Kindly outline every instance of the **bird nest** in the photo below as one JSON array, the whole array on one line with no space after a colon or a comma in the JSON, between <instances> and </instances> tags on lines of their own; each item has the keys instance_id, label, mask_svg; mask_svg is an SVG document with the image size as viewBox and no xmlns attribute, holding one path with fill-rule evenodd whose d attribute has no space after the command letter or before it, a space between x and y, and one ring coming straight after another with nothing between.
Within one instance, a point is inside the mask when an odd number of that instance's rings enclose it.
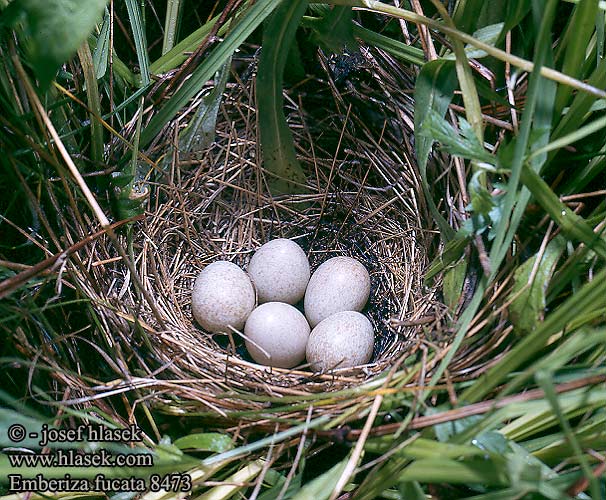
<instances>
[{"instance_id":1,"label":"bird nest","mask_svg":"<svg viewBox=\"0 0 606 500\"><path fill-rule=\"evenodd\" d=\"M426 217L417 170L412 156L412 102L393 75L371 69L377 66L371 54L365 54L369 64L363 71L365 80L341 83L317 81L300 106L287 99L288 118L302 164L309 174L307 193L272 197L267 192L268 175L261 166L255 126L254 85L230 84L222 102L214 143L196 159L173 153L171 169L166 180L151 187L148 209L134 230L135 267L143 289L129 285L135 279L122 263L108 255L107 262L92 269L99 287L82 284L106 320L111 341L140 376L129 383L156 389L149 395L159 406L219 414L263 408L269 399L336 391L361 384L415 354L426 340L423 328L443 311L435 289L426 286L422 279L430 259L427 253L436 240ZM191 290L197 274L215 260L230 260L245 269L254 251L266 241L277 237L294 239L308 254L312 271L331 256L351 256L364 264L371 276L371 294L363 313L372 321L376 338L372 360L367 365L314 374L306 365L292 369L271 368L254 363L238 335L209 334L194 321L191 309Z\"/></svg>"}]
</instances>

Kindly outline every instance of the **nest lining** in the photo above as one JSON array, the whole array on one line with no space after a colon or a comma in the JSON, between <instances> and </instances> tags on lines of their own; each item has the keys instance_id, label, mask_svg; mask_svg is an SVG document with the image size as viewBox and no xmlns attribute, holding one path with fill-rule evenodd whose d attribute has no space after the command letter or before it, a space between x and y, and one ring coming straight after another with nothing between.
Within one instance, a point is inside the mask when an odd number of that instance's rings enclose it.
<instances>
[{"instance_id":1,"label":"nest lining","mask_svg":"<svg viewBox=\"0 0 606 500\"><path fill-rule=\"evenodd\" d=\"M136 230L137 268L145 288L163 318L161 323L148 303L126 285L128 274L117 280L118 266L111 273L107 267L97 270L102 289L98 303L121 333L123 349L143 349L143 343L135 339L131 318L136 318L149 340L145 357L154 359L157 377L180 381L171 387L171 396L158 394L157 399L169 404L175 397L203 403L203 407L222 414L226 411L261 408L262 404L241 395L282 396L332 391L356 385L380 373L407 354L418 341L421 329L409 324L443 307L436 298L436 290L423 286L422 277L429 260L426 252L432 235L425 229L418 178L407 141L399 142L411 133L409 110L394 110L379 131L371 128L350 108L346 114L333 113L324 121L309 125L312 118L292 103L289 118L302 161L309 173L309 194L271 198L267 193L267 175L259 165L255 130L254 99L243 86L232 86L224 99L217 127L217 139L200 161L175 162L169 180L154 186L147 215ZM191 315L191 291L196 275L209 263L224 258L245 268L254 251L270 239L279 237L295 239L309 255L312 272L326 259L340 255L355 257L365 265L371 275L371 295L364 312L375 328L375 348L371 362L365 366L335 370L325 374L313 374L308 368L288 370L257 365L247 354L241 338L206 334ZM337 130L339 142L321 140L322 136L334 135ZM337 110L344 102L341 94L334 96Z\"/></svg>"}]
</instances>

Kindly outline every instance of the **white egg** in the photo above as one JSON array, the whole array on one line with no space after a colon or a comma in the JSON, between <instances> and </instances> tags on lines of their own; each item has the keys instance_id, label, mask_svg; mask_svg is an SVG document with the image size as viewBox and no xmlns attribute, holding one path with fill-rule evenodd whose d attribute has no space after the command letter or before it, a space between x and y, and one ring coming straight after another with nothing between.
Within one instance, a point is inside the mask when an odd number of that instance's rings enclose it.
<instances>
[{"instance_id":1,"label":"white egg","mask_svg":"<svg viewBox=\"0 0 606 500\"><path fill-rule=\"evenodd\" d=\"M372 356L374 343L374 334L372 324L363 314L355 311L343 311L334 314L320 322L311 332L306 349L307 360L314 371L327 371L332 369L345 368L368 363Z\"/></svg>"},{"instance_id":2,"label":"white egg","mask_svg":"<svg viewBox=\"0 0 606 500\"><path fill-rule=\"evenodd\" d=\"M261 303L274 301L294 304L303 298L310 276L310 267L306 254L297 243L287 239L274 239L261 246L252 257L248 267L248 272L256 288L259 302Z\"/></svg>"},{"instance_id":3,"label":"white egg","mask_svg":"<svg viewBox=\"0 0 606 500\"><path fill-rule=\"evenodd\" d=\"M305 356L306 347L310 332L310 328L303 314L294 307L288 304L279 302L268 302L257 307L250 315L246 323L244 331L246 338L246 346L253 359L258 363L270 366L284 368L291 368L301 363Z\"/></svg>"},{"instance_id":4,"label":"white egg","mask_svg":"<svg viewBox=\"0 0 606 500\"><path fill-rule=\"evenodd\" d=\"M365 267L355 259L347 257L334 257L321 264L311 277L305 294L304 305L305 314L312 328L325 318L337 312L344 311L362 311L369 297L370 291L370 277Z\"/></svg>"},{"instance_id":5,"label":"white egg","mask_svg":"<svg viewBox=\"0 0 606 500\"><path fill-rule=\"evenodd\" d=\"M210 332L230 332L229 326L239 330L243 327L247 318L255 306L255 295L254 288L250 279L246 273L236 265L227 261L217 261L205 267L195 281L192 294L192 312L198 323L206 330Z\"/></svg>"}]
</instances>

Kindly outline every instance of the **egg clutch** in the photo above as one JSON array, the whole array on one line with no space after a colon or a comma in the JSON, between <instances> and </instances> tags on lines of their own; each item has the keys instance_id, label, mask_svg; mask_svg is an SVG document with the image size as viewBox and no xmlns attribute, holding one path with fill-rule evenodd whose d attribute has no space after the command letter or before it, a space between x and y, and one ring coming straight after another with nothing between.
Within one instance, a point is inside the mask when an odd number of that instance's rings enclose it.
<instances>
[{"instance_id":1,"label":"egg clutch","mask_svg":"<svg viewBox=\"0 0 606 500\"><path fill-rule=\"evenodd\" d=\"M370 296L370 277L364 266L355 259L348 257L336 257L326 260L311 275L309 262L305 253L298 244L288 239L274 239L261 246L252 256L246 272L229 261L218 261L206 266L196 279L192 293L192 310L194 318L205 330L215 333L243 332L247 351L256 362L273 367L292 368L307 360L314 371L325 371L365 364L371 359L374 343L374 331L370 322L361 312ZM304 314L294 305L302 301Z\"/></svg>"}]
</instances>

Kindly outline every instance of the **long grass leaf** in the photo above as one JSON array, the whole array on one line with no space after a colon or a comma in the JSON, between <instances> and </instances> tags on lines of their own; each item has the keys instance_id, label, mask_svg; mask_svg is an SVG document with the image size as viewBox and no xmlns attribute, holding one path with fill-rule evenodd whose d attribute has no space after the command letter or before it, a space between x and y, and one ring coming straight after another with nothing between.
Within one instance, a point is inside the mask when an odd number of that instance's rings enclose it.
<instances>
[{"instance_id":1,"label":"long grass leaf","mask_svg":"<svg viewBox=\"0 0 606 500\"><path fill-rule=\"evenodd\" d=\"M102 164L104 144L103 139L103 127L97 117L101 117L101 105L96 73L95 72L95 66L88 42L85 42L78 50L78 54L82 68L86 84L86 88L88 107L92 112L89 116L91 131L91 159L98 165Z\"/></svg>"},{"instance_id":2,"label":"long grass leaf","mask_svg":"<svg viewBox=\"0 0 606 500\"><path fill-rule=\"evenodd\" d=\"M267 18L280 2L279 0L259 0L244 13L239 21L220 44L212 50L201 65L195 69L182 86L160 110L152 119L142 133L140 143L142 149L149 144L169 121L174 118L181 108L202 89L205 83L213 76L240 45Z\"/></svg>"},{"instance_id":3,"label":"long grass leaf","mask_svg":"<svg viewBox=\"0 0 606 500\"><path fill-rule=\"evenodd\" d=\"M536 376L537 383L542 387L549 402L569 443L574 451L574 458L579 461L581 467L590 485L590 490L593 498L599 498L600 494L600 487L597 479L593 474L591 469L568 420L565 417L562 411L553 385L552 374L548 371L540 371Z\"/></svg>"},{"instance_id":4,"label":"long grass leaf","mask_svg":"<svg viewBox=\"0 0 606 500\"><path fill-rule=\"evenodd\" d=\"M174 47L178 34L180 18L181 19L182 8L181 0L168 0L166 8L166 14L164 30L164 35L162 49L162 54L164 55Z\"/></svg>"},{"instance_id":5,"label":"long grass leaf","mask_svg":"<svg viewBox=\"0 0 606 500\"><path fill-rule=\"evenodd\" d=\"M136 52L140 70L141 80L141 86L146 87L150 82L149 59L148 53L147 41L141 8L137 1L138 0L126 0L126 5L135 43Z\"/></svg>"},{"instance_id":6,"label":"long grass leaf","mask_svg":"<svg viewBox=\"0 0 606 500\"><path fill-rule=\"evenodd\" d=\"M259 132L264 168L272 176L267 180L273 195L304 191L306 176L296 156L293 137L284 114L283 95L283 75L289 52L301 19L307 7L307 0L294 0L290 2L285 2L277 8L264 27L263 42L258 68L256 93L258 114Z\"/></svg>"},{"instance_id":7,"label":"long grass leaf","mask_svg":"<svg viewBox=\"0 0 606 500\"><path fill-rule=\"evenodd\" d=\"M497 364L476 380L473 385L463 392L460 397L463 401L477 401L487 394L512 373L543 349L551 336L565 328L567 324L580 317L586 316L595 310L606 307L606 269L603 269L595 275L593 280L582 287L549 315L545 320L535 331L524 338L511 349ZM518 380L515 385L507 386L507 393L516 389L523 380Z\"/></svg>"},{"instance_id":8,"label":"long grass leaf","mask_svg":"<svg viewBox=\"0 0 606 500\"><path fill-rule=\"evenodd\" d=\"M562 67L562 72L576 78L583 78L581 73L586 54L586 50L590 39L593 35L598 9L598 0L581 0L575 7L572 17L566 31L563 36L565 51ZM555 115L559 116L569 99L572 93L572 88L563 85L558 91L556 99Z\"/></svg>"}]
</instances>

